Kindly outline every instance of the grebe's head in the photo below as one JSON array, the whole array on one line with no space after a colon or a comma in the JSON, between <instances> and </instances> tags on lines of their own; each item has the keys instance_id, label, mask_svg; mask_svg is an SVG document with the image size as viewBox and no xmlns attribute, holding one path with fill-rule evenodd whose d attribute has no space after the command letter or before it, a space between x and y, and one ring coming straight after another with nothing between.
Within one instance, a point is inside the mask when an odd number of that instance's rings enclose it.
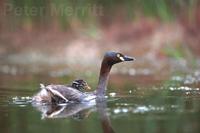
<instances>
[{"instance_id":1,"label":"grebe's head","mask_svg":"<svg viewBox=\"0 0 200 133\"><path fill-rule=\"evenodd\" d=\"M108 63L107 64L112 66L113 65L117 63L123 62L126 61L131 61L136 60L134 58L124 55L118 52L106 52L104 56L104 63Z\"/></svg>"}]
</instances>

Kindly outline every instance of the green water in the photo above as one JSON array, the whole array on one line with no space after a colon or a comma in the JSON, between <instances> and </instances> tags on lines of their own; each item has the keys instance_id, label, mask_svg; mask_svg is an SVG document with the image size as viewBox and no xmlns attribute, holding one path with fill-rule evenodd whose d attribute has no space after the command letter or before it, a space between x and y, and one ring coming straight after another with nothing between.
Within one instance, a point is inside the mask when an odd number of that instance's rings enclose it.
<instances>
[{"instance_id":1,"label":"green water","mask_svg":"<svg viewBox=\"0 0 200 133\"><path fill-rule=\"evenodd\" d=\"M55 107L50 105L41 105L43 106L34 105L29 101L32 95L39 91L38 87L40 82L50 83L54 82L58 83L71 82L71 77L65 77L66 82L61 78L54 78L47 76L14 76L2 75L0 79L1 83L0 92L0 131L3 133L33 133L37 132L50 133L59 133L63 132L76 133L100 133L104 132L129 133L137 132L138 133L184 133L195 133L200 132L200 92L199 88L200 74L198 70L189 74L173 75L164 80L157 76L143 75L144 76L117 75L113 74L111 75L107 94L107 99L102 102L97 102L97 105L92 103L89 105L68 105ZM88 81L93 88L95 86L95 82Z\"/></svg>"}]
</instances>

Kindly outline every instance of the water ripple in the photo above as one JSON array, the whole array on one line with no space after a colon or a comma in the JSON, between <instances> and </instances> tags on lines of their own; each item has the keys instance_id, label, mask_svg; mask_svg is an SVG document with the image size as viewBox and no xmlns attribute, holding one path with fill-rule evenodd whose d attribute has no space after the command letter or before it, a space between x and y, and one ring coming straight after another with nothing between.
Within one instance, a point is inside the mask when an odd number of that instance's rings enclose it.
<instances>
[{"instance_id":1,"label":"water ripple","mask_svg":"<svg viewBox=\"0 0 200 133\"><path fill-rule=\"evenodd\" d=\"M11 104L18 105L20 107L24 107L28 105L28 104L32 102L32 98L28 96L23 97L19 97L17 96L12 98L12 102L9 103Z\"/></svg>"}]
</instances>

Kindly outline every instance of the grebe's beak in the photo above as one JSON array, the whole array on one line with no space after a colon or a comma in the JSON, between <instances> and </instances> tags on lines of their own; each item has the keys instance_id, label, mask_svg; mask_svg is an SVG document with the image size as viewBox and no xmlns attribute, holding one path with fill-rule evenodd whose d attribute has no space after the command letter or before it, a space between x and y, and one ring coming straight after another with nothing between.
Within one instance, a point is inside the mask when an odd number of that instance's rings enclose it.
<instances>
[{"instance_id":1,"label":"grebe's beak","mask_svg":"<svg viewBox=\"0 0 200 133\"><path fill-rule=\"evenodd\" d=\"M135 58L127 56L125 56L123 57L124 61L132 61L137 60Z\"/></svg>"}]
</instances>

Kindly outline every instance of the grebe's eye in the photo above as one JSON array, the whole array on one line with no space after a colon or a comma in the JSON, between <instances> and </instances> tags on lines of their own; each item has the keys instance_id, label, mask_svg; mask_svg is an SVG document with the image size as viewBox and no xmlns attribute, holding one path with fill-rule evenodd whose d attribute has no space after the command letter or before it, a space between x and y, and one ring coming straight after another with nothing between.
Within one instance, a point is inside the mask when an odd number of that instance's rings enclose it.
<instances>
[{"instance_id":1,"label":"grebe's eye","mask_svg":"<svg viewBox=\"0 0 200 133\"><path fill-rule=\"evenodd\" d=\"M117 56L121 61L125 61L124 57L118 53Z\"/></svg>"}]
</instances>

